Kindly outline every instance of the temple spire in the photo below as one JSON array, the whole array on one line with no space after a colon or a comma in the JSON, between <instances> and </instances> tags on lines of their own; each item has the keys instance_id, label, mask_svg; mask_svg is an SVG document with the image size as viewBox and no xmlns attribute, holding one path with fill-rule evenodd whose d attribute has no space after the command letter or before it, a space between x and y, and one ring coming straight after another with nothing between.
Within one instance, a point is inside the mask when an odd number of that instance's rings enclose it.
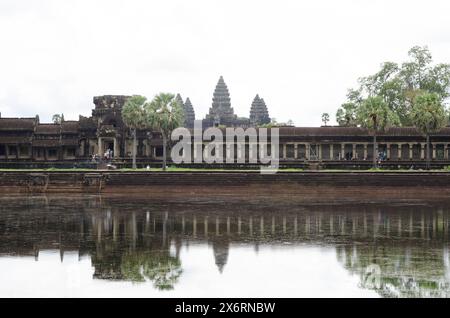
<instances>
[{"instance_id":1,"label":"temple spire","mask_svg":"<svg viewBox=\"0 0 450 318\"><path fill-rule=\"evenodd\" d=\"M185 102L184 105L184 126L188 128L193 128L194 126L195 116L195 112L189 97L187 97Z\"/></svg>"},{"instance_id":2,"label":"temple spire","mask_svg":"<svg viewBox=\"0 0 450 318\"><path fill-rule=\"evenodd\" d=\"M270 119L266 104L265 105L264 99L260 98L258 94L257 94L254 99L251 105L250 112L250 120L251 124L256 126L270 123Z\"/></svg>"},{"instance_id":3,"label":"temple spire","mask_svg":"<svg viewBox=\"0 0 450 318\"><path fill-rule=\"evenodd\" d=\"M180 94L177 94L175 98L176 100L181 106L183 110L183 115L184 119L183 126L189 128L193 128L194 124L195 117L195 113L192 105L188 97L184 103L183 100Z\"/></svg>"},{"instance_id":4,"label":"temple spire","mask_svg":"<svg viewBox=\"0 0 450 318\"><path fill-rule=\"evenodd\" d=\"M212 106L209 110L209 114L205 117L210 120L213 120L215 124L224 124L226 125L233 122L237 117L234 113L234 111L231 105L230 95L226 83L221 75L213 93Z\"/></svg>"},{"instance_id":5,"label":"temple spire","mask_svg":"<svg viewBox=\"0 0 450 318\"><path fill-rule=\"evenodd\" d=\"M183 100L180 94L178 93L175 98L176 100L180 105L180 106L184 108L184 105Z\"/></svg>"}]
</instances>

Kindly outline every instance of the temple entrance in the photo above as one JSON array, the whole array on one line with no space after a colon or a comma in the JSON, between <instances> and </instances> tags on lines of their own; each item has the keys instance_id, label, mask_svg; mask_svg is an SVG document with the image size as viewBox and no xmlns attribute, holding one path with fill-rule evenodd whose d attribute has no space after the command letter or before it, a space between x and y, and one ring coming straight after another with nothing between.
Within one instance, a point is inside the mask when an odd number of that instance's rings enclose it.
<instances>
[{"instance_id":1,"label":"temple entrance","mask_svg":"<svg viewBox=\"0 0 450 318\"><path fill-rule=\"evenodd\" d=\"M105 141L104 148L105 153L107 150L114 151L114 142L112 141Z\"/></svg>"},{"instance_id":2,"label":"temple entrance","mask_svg":"<svg viewBox=\"0 0 450 318\"><path fill-rule=\"evenodd\" d=\"M312 160L318 160L318 145L316 144L311 144L310 147L310 155L309 159Z\"/></svg>"},{"instance_id":3,"label":"temple entrance","mask_svg":"<svg viewBox=\"0 0 450 318\"><path fill-rule=\"evenodd\" d=\"M102 158L106 156L108 159L112 159L116 154L115 153L115 139L111 138L108 138L103 137L99 138L99 154Z\"/></svg>"},{"instance_id":4,"label":"temple entrance","mask_svg":"<svg viewBox=\"0 0 450 318\"><path fill-rule=\"evenodd\" d=\"M345 160L352 160L353 158L353 144L345 144L344 147L344 152Z\"/></svg>"}]
</instances>

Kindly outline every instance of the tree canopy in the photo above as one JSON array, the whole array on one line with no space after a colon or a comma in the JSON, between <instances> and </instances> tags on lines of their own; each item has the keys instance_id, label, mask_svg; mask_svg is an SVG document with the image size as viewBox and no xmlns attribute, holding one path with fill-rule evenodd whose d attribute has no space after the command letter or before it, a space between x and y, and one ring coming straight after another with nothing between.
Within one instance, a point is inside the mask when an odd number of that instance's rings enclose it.
<instances>
[{"instance_id":1,"label":"tree canopy","mask_svg":"<svg viewBox=\"0 0 450 318\"><path fill-rule=\"evenodd\" d=\"M445 109L440 100L440 97L435 93L426 93L417 97L414 104L414 108L412 109L411 118L413 123L419 131L425 135L439 131L446 123L446 113Z\"/></svg>"},{"instance_id":2,"label":"tree canopy","mask_svg":"<svg viewBox=\"0 0 450 318\"><path fill-rule=\"evenodd\" d=\"M408 51L409 60L403 63L399 64L392 62L383 62L380 70L374 74L364 77L359 78L358 82L359 86L355 89L350 89L347 95L347 99L336 112L336 119L339 125L344 126L351 126L362 125L361 118L357 116L358 110L366 99L370 97L377 97L381 98L390 110L395 114L399 121L398 124L402 126L411 126L413 122L411 117L413 108L418 96L427 93L433 93L443 105L450 95L450 64L435 64L434 66L431 53L427 47L415 46Z\"/></svg>"},{"instance_id":3,"label":"tree canopy","mask_svg":"<svg viewBox=\"0 0 450 318\"><path fill-rule=\"evenodd\" d=\"M138 129L143 128L145 124L144 107L147 101L146 97L138 95L134 95L128 99L125 103L122 109L122 118L126 126L133 129Z\"/></svg>"}]
</instances>

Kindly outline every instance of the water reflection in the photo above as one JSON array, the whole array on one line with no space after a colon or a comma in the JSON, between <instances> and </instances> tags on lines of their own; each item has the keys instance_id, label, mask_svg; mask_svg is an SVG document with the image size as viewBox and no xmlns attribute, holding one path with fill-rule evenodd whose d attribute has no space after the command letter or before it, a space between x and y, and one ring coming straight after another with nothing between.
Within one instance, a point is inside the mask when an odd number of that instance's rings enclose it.
<instances>
[{"instance_id":1,"label":"water reflection","mask_svg":"<svg viewBox=\"0 0 450 318\"><path fill-rule=\"evenodd\" d=\"M78 252L78 258L89 257L93 268L92 279L108 281L129 281L136 285L151 284L155 290L166 291L176 289L184 274L193 275L199 280L204 274L191 266L186 272L181 255L182 248L187 248L185 260L197 257L195 250L189 247L206 245L212 249L211 262L221 276L226 274L231 251L250 247L257 255L263 248L266 255L273 253L269 248L282 247L294 256L304 257L301 261L305 265L312 260L307 257L306 248L313 247L325 248L319 253L318 262L328 262L325 257L320 256L330 249L334 250L339 266L358 279L357 288L374 291L381 297L450 297L450 281L448 239L449 211L447 204L383 205L354 204L350 206L316 205L260 205L237 203L224 206L210 202L182 203L157 202L140 197L126 198L92 196L56 197L0 197L0 264L6 257L31 256L39 262L41 252L58 249L61 263L67 253ZM277 280L278 276L274 268L272 272L263 272L265 280ZM286 273L293 278L292 285L301 272ZM241 274L242 283L254 283L246 280L246 273ZM292 289L293 294L302 287L298 286L285 286ZM260 260L254 259L254 267L263 266ZM235 263L246 261L234 258ZM334 264L321 264L330 268ZM274 289L273 296L278 296L278 292ZM287 263L291 259L285 255Z\"/></svg>"}]
</instances>

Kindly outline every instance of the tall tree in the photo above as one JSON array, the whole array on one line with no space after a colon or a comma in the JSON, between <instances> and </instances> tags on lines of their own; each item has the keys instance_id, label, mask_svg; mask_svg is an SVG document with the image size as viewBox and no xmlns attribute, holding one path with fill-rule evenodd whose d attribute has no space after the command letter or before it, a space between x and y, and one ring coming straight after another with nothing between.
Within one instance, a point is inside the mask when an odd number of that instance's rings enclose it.
<instances>
[{"instance_id":1,"label":"tall tree","mask_svg":"<svg viewBox=\"0 0 450 318\"><path fill-rule=\"evenodd\" d=\"M426 136L426 168L430 169L430 134L435 133L447 125L447 115L445 107L441 104L440 97L435 93L425 93L418 96L417 95L411 115L411 119L417 129Z\"/></svg>"},{"instance_id":2,"label":"tall tree","mask_svg":"<svg viewBox=\"0 0 450 318\"><path fill-rule=\"evenodd\" d=\"M380 96L376 96L374 97L369 97L363 101L357 112L357 122L363 127L367 128L372 131L373 135L373 167L376 168L377 164L376 160L378 155L377 136L378 132L382 131L392 125L397 125L399 122L398 116L392 111Z\"/></svg>"},{"instance_id":3,"label":"tall tree","mask_svg":"<svg viewBox=\"0 0 450 318\"><path fill-rule=\"evenodd\" d=\"M122 109L122 117L124 122L126 126L130 128L133 138L132 161L132 168L135 169L137 168L136 162L137 142L137 130L144 128L145 122L144 106L147 100L146 97L138 95L132 95L125 103Z\"/></svg>"},{"instance_id":4,"label":"tall tree","mask_svg":"<svg viewBox=\"0 0 450 318\"><path fill-rule=\"evenodd\" d=\"M431 53L427 47L415 46L408 51L409 60L403 63L399 64L392 62L386 62L381 64L381 69L375 74L360 78L358 81L359 87L348 91L346 102L337 110L336 118L340 126L351 126L352 110L359 108L362 100L371 96L377 96L381 97L391 110L396 113L402 126L408 126L412 125L411 118L411 113L415 103L416 97L424 93L435 93L440 99L442 103L450 96L449 92L450 88L450 64L439 64L433 65L432 57Z\"/></svg>"},{"instance_id":5,"label":"tall tree","mask_svg":"<svg viewBox=\"0 0 450 318\"><path fill-rule=\"evenodd\" d=\"M322 116L322 121L324 124L324 126L327 126L328 121L329 123L330 117L328 113L323 113Z\"/></svg>"},{"instance_id":6,"label":"tall tree","mask_svg":"<svg viewBox=\"0 0 450 318\"><path fill-rule=\"evenodd\" d=\"M176 128L182 125L184 119L182 106L176 99L174 94L168 93L160 93L153 98L153 100L145 105L146 119L147 126L160 131L163 139L163 170L166 170L166 163L167 141L172 131Z\"/></svg>"},{"instance_id":7,"label":"tall tree","mask_svg":"<svg viewBox=\"0 0 450 318\"><path fill-rule=\"evenodd\" d=\"M64 116L63 114L59 115L61 114L55 114L52 116L52 120L54 124L62 124L60 123L64 122Z\"/></svg>"},{"instance_id":8,"label":"tall tree","mask_svg":"<svg viewBox=\"0 0 450 318\"><path fill-rule=\"evenodd\" d=\"M344 127L356 126L356 111L358 107L355 103L349 102L341 105L341 107L337 110L336 115L336 121L338 122L339 126L346 126Z\"/></svg>"}]
</instances>

